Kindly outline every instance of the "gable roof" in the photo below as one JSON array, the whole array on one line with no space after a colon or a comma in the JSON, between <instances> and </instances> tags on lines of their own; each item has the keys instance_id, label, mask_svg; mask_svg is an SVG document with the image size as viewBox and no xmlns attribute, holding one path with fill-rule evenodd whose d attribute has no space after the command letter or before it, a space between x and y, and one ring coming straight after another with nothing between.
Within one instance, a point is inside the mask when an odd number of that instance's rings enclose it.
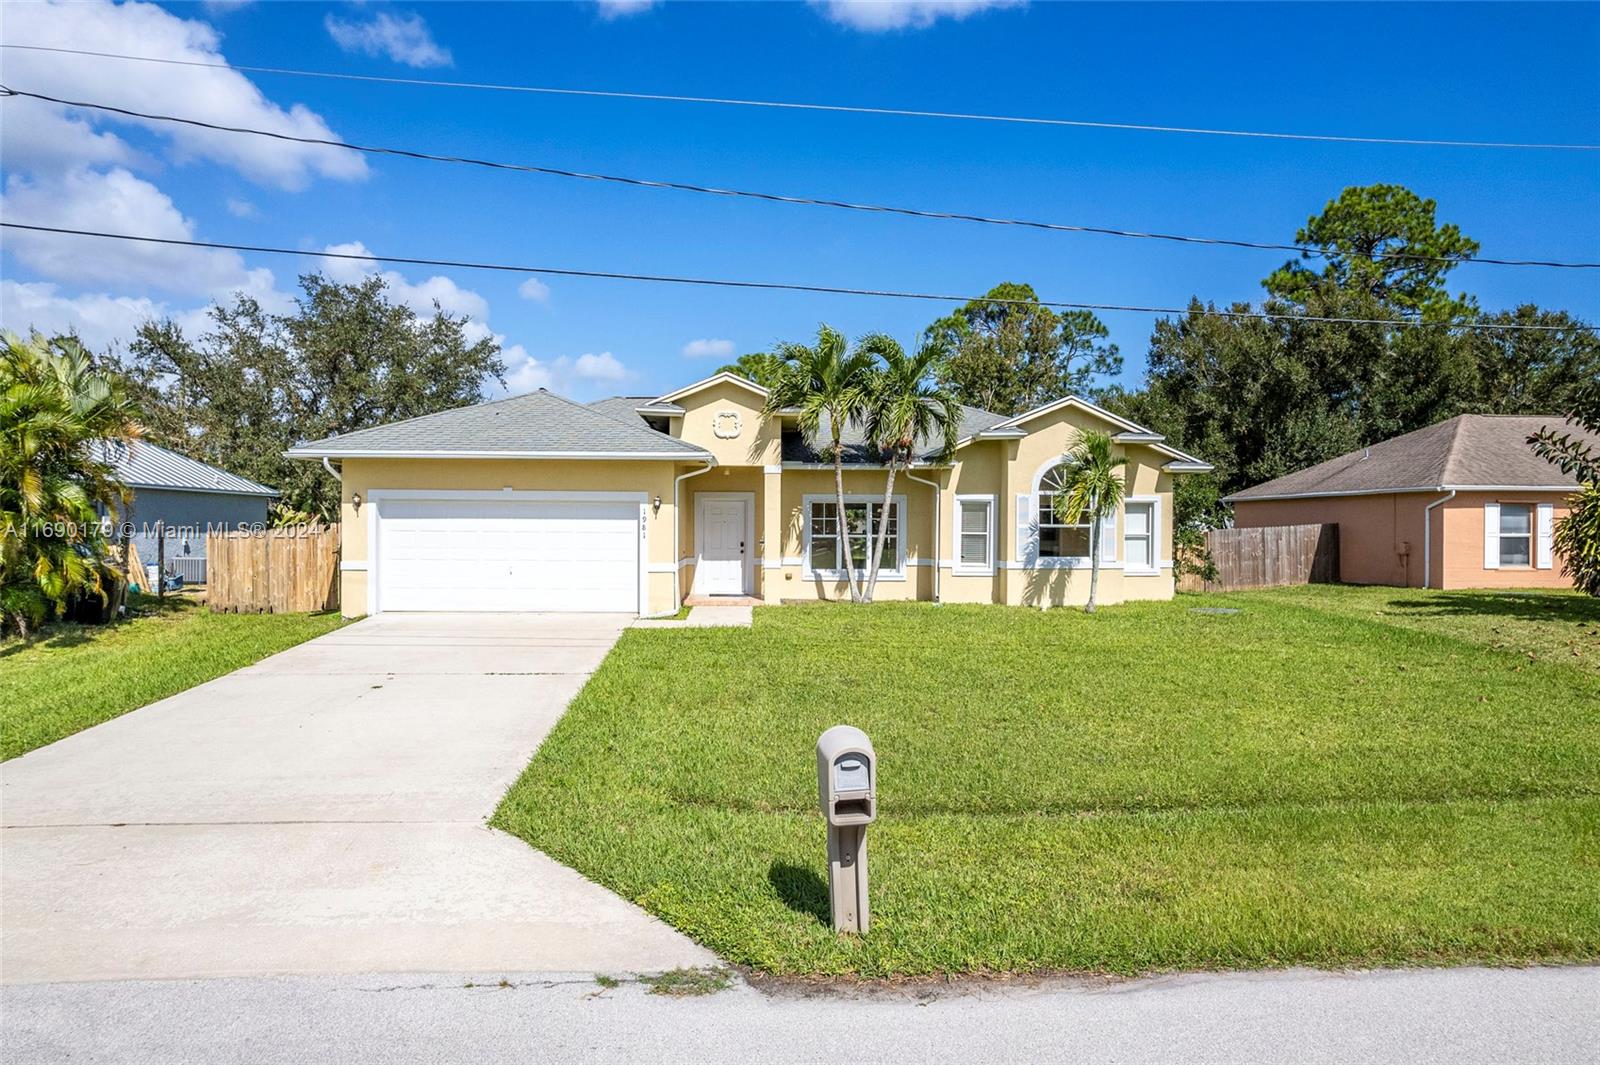
<instances>
[{"instance_id":1,"label":"gable roof","mask_svg":"<svg viewBox=\"0 0 1600 1065\"><path fill-rule=\"evenodd\" d=\"M719 383L730 383L751 391L764 399L769 393L767 389L743 376L729 371L723 371L677 389L664 395L655 398L653 402L657 404L669 404L682 397Z\"/></svg>"},{"instance_id":2,"label":"gable roof","mask_svg":"<svg viewBox=\"0 0 1600 1065\"><path fill-rule=\"evenodd\" d=\"M1528 436L1546 427L1557 427L1600 444L1600 440L1557 415L1468 415L1459 416L1340 456L1227 496L1224 502L1482 488L1537 488L1558 491L1576 486L1576 479L1537 456L1525 442Z\"/></svg>"},{"instance_id":3,"label":"gable roof","mask_svg":"<svg viewBox=\"0 0 1600 1065\"><path fill-rule=\"evenodd\" d=\"M999 421L980 430L974 436L989 434L998 437L1026 431L1021 429L1024 423L1066 408L1078 409L1108 422L1120 431L1113 436L1118 442L1144 444L1171 459L1163 467L1172 472L1208 472L1215 467L1198 457L1180 450L1165 442L1165 437L1107 409L1075 395L1069 395ZM962 447L971 442L973 437L964 435L957 446Z\"/></svg>"},{"instance_id":4,"label":"gable roof","mask_svg":"<svg viewBox=\"0 0 1600 1065\"><path fill-rule=\"evenodd\" d=\"M542 389L532 393L427 415L301 444L285 453L292 458L399 457L484 458L591 458L709 460L709 453L679 439L651 430L635 413L626 416L577 403Z\"/></svg>"},{"instance_id":5,"label":"gable roof","mask_svg":"<svg viewBox=\"0 0 1600 1065\"><path fill-rule=\"evenodd\" d=\"M96 458L112 463L117 480L133 488L275 497L279 494L277 490L144 440L135 440L127 444L100 444L95 447Z\"/></svg>"}]
</instances>

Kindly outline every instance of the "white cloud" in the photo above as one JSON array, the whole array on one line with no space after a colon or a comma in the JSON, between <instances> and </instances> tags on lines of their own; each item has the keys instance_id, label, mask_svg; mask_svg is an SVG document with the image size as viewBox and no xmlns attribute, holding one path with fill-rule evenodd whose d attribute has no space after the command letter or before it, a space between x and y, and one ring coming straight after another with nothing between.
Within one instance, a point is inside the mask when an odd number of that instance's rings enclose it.
<instances>
[{"instance_id":1,"label":"white cloud","mask_svg":"<svg viewBox=\"0 0 1600 1065\"><path fill-rule=\"evenodd\" d=\"M420 315L431 316L436 302L441 310L473 319L468 331L469 343L489 334L486 322L489 310L486 299L473 290L461 288L450 278L438 274L413 284L396 270L379 270L376 264L350 259L326 258L322 260L324 274L331 279L343 283L351 283L379 273L387 283L389 299L409 306ZM351 255L370 255L369 249L360 241L326 245L323 252Z\"/></svg>"},{"instance_id":2,"label":"white cloud","mask_svg":"<svg viewBox=\"0 0 1600 1065\"><path fill-rule=\"evenodd\" d=\"M813 6L820 8L829 21L858 30L870 32L925 28L942 18L961 20L986 10L1022 6L1027 0L810 0Z\"/></svg>"},{"instance_id":3,"label":"white cloud","mask_svg":"<svg viewBox=\"0 0 1600 1065\"><path fill-rule=\"evenodd\" d=\"M596 0L596 4L602 19L611 20L627 17L647 10L657 5L658 0Z\"/></svg>"},{"instance_id":4,"label":"white cloud","mask_svg":"<svg viewBox=\"0 0 1600 1065\"><path fill-rule=\"evenodd\" d=\"M543 303L548 302L550 291L549 286L536 277L530 277L518 286L518 294L523 298L534 302Z\"/></svg>"},{"instance_id":5,"label":"white cloud","mask_svg":"<svg viewBox=\"0 0 1600 1065\"><path fill-rule=\"evenodd\" d=\"M694 339L685 344L681 350L683 356L690 358L716 358L720 359L732 356L734 349L734 341L727 339Z\"/></svg>"},{"instance_id":6,"label":"white cloud","mask_svg":"<svg viewBox=\"0 0 1600 1065\"><path fill-rule=\"evenodd\" d=\"M161 301L96 293L70 297L61 295L57 285L43 282L22 283L0 278L0 318L10 330L21 334L33 329L49 335L73 332L93 351L103 351L115 345L125 346L143 322L173 318L190 337L204 332L209 324L206 306L177 311Z\"/></svg>"},{"instance_id":7,"label":"white cloud","mask_svg":"<svg viewBox=\"0 0 1600 1065\"><path fill-rule=\"evenodd\" d=\"M269 298L274 286L270 269L247 269L241 256L234 252L13 230L7 234L6 247L20 262L51 280L84 283L111 283L123 288L144 288L219 296L239 288ZM157 187L119 167L106 172L79 169L43 182L13 174L0 198L0 211L14 221L79 229L113 229L144 235L185 240L194 238L194 226Z\"/></svg>"},{"instance_id":8,"label":"white cloud","mask_svg":"<svg viewBox=\"0 0 1600 1065\"><path fill-rule=\"evenodd\" d=\"M258 216L259 212L255 205L249 201L230 197L226 201L226 208L229 214L239 218L253 218Z\"/></svg>"},{"instance_id":9,"label":"white cloud","mask_svg":"<svg viewBox=\"0 0 1600 1065\"><path fill-rule=\"evenodd\" d=\"M611 352L587 353L575 357L561 356L546 361L532 357L521 344L502 348L502 356L507 366L505 394L516 395L542 388L580 400L590 399L602 394L629 376L627 369Z\"/></svg>"},{"instance_id":10,"label":"white cloud","mask_svg":"<svg viewBox=\"0 0 1600 1065\"><path fill-rule=\"evenodd\" d=\"M331 14L325 15L324 26L332 38L344 51L362 53L370 56L385 55L395 62L414 67L450 66L453 62L451 53L435 41L427 24L418 13L395 15L385 11L380 11L367 20L346 20Z\"/></svg>"},{"instance_id":11,"label":"white cloud","mask_svg":"<svg viewBox=\"0 0 1600 1065\"><path fill-rule=\"evenodd\" d=\"M216 30L206 22L180 18L153 4L137 2L115 5L104 2L10 4L5 11L7 37L47 46L162 56L209 65L186 67L101 59L67 58L49 53L9 51L4 58L7 85L63 98L115 104L135 110L184 116L216 123L326 139L335 136L323 119L300 103L283 107L269 100L246 76L226 66ZM8 171L62 171L79 165L134 164L126 145L112 134L93 132L89 122L140 126L170 140L175 162L202 158L233 167L256 181L291 189L303 188L314 175L344 180L365 177L368 168L360 155L326 146L306 145L89 112L69 116L64 107L21 99L7 105L2 145Z\"/></svg>"},{"instance_id":12,"label":"white cloud","mask_svg":"<svg viewBox=\"0 0 1600 1065\"><path fill-rule=\"evenodd\" d=\"M579 356L573 364L573 373L577 378L598 382L602 381L611 382L623 380L626 376L626 371L621 362L608 351L596 354L586 353Z\"/></svg>"}]
</instances>

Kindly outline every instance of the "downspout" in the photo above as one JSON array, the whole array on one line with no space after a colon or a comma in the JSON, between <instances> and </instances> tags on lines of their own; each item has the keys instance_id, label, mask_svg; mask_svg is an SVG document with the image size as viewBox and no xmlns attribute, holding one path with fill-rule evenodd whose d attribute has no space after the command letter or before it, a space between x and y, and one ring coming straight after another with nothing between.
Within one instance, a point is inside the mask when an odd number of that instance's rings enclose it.
<instances>
[{"instance_id":1,"label":"downspout","mask_svg":"<svg viewBox=\"0 0 1600 1065\"><path fill-rule=\"evenodd\" d=\"M1424 513L1424 570L1422 587L1426 589L1431 587L1431 522L1432 510L1456 497L1457 491L1453 489L1445 495L1426 506Z\"/></svg>"},{"instance_id":2,"label":"downspout","mask_svg":"<svg viewBox=\"0 0 1600 1065\"><path fill-rule=\"evenodd\" d=\"M674 482L673 499L673 547L672 568L674 591L674 614L682 608L681 579L681 549L680 545L681 531L680 486L684 480L710 471L715 466L715 459L707 461L703 468L687 472L676 477Z\"/></svg>"},{"instance_id":3,"label":"downspout","mask_svg":"<svg viewBox=\"0 0 1600 1065\"><path fill-rule=\"evenodd\" d=\"M329 458L325 456L321 461L324 468L336 481L342 483L342 475L331 466Z\"/></svg>"},{"instance_id":4,"label":"downspout","mask_svg":"<svg viewBox=\"0 0 1600 1065\"><path fill-rule=\"evenodd\" d=\"M908 466L905 472L906 478L929 486L934 489L934 526L933 559L934 574L933 579L933 603L938 606L941 602L940 592L941 584L940 531L940 520L942 509L942 490L938 482L917 477Z\"/></svg>"}]
</instances>

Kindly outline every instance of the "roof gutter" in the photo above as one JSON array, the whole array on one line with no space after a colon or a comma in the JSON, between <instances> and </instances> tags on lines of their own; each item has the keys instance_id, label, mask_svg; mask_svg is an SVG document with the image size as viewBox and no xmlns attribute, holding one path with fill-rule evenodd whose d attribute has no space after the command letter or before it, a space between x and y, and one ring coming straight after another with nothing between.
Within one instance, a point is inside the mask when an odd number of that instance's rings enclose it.
<instances>
[{"instance_id":1,"label":"roof gutter","mask_svg":"<svg viewBox=\"0 0 1600 1065\"><path fill-rule=\"evenodd\" d=\"M1431 520L1433 509L1453 499L1457 494L1457 490L1451 489L1448 493L1426 506L1424 510L1424 570L1422 588L1427 589L1431 587Z\"/></svg>"},{"instance_id":2,"label":"roof gutter","mask_svg":"<svg viewBox=\"0 0 1600 1065\"><path fill-rule=\"evenodd\" d=\"M908 466L904 472L908 479L932 487L934 491L934 517L933 562L934 571L933 578L933 601L935 605L941 605L941 552L940 521L942 509L942 488L937 482L916 476Z\"/></svg>"},{"instance_id":3,"label":"roof gutter","mask_svg":"<svg viewBox=\"0 0 1600 1065\"><path fill-rule=\"evenodd\" d=\"M681 514L680 507L681 485L684 480L709 472L715 465L715 458L708 458L704 467L675 476L673 494L673 538L672 567L674 594L674 614L682 608L681 573Z\"/></svg>"}]
</instances>

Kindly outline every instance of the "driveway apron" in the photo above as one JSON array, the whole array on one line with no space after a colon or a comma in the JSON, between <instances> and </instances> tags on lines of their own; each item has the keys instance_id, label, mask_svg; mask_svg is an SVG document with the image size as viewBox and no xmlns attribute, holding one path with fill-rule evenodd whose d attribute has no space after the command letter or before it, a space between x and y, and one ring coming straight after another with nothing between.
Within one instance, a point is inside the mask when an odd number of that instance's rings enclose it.
<instances>
[{"instance_id":1,"label":"driveway apron","mask_svg":"<svg viewBox=\"0 0 1600 1065\"><path fill-rule=\"evenodd\" d=\"M486 827L485 820L630 619L614 615L383 615L368 619L0 765L0 978L9 983L108 979L415 971L649 971L711 963L715 958L664 924L515 839Z\"/></svg>"}]
</instances>

